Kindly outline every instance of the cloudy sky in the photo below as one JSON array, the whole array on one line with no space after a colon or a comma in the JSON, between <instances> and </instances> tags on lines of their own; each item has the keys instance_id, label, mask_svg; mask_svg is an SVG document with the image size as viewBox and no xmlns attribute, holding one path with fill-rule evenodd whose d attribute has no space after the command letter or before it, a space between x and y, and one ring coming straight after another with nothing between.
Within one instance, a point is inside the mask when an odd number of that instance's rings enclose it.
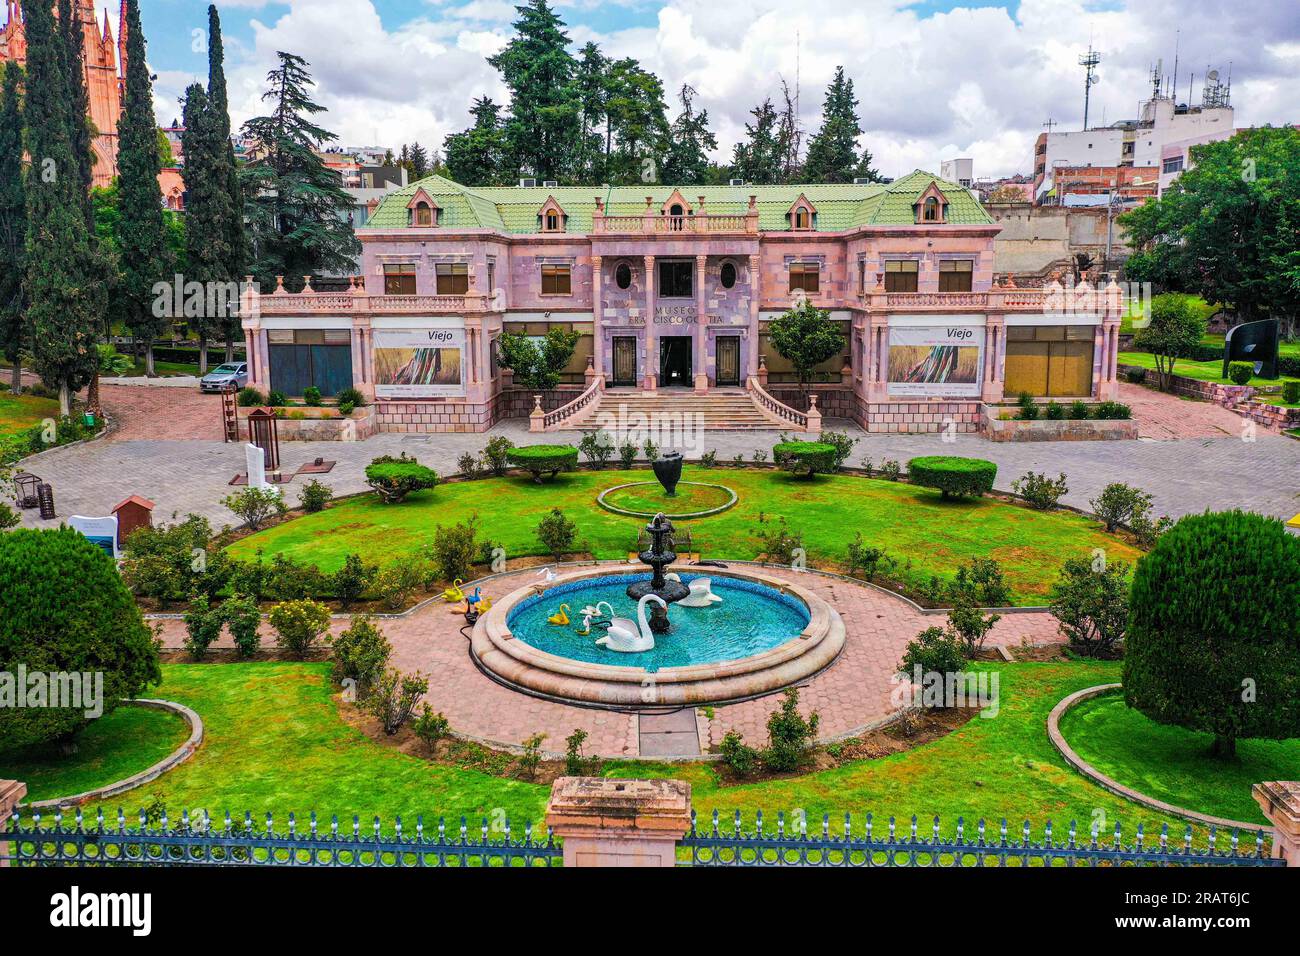
<instances>
[{"instance_id":1,"label":"cloudy sky","mask_svg":"<svg viewBox=\"0 0 1300 956\"><path fill-rule=\"evenodd\" d=\"M609 54L634 56L661 76L671 91L688 82L701 94L727 160L753 105L799 75L803 124L815 130L823 92L836 64L843 64L856 84L865 138L882 173L894 176L956 156L974 156L978 178L1031 171L1032 141L1050 118L1066 130L1082 125L1083 75L1076 58L1092 44L1103 55L1089 117L1094 126L1134 116L1149 88L1148 71L1159 58L1172 73L1176 43L1179 50L1178 98L1185 102L1192 79L1197 101L1206 68L1231 69L1238 126L1300 121L1300 5L1293 0L1023 0L1019 3L869 0L564 0L556 4L576 45L595 39ZM294 52L311 61L327 125L348 145L441 144L444 135L467 126L467 106L479 94L506 99L497 75L484 60L507 41L515 11L506 0L226 0L219 2L226 38L233 119L238 124L257 112L264 79L278 49ZM206 76L206 0L141 0L161 122L180 115L177 99L188 83ZM116 29L117 0L96 0L112 10Z\"/></svg>"}]
</instances>

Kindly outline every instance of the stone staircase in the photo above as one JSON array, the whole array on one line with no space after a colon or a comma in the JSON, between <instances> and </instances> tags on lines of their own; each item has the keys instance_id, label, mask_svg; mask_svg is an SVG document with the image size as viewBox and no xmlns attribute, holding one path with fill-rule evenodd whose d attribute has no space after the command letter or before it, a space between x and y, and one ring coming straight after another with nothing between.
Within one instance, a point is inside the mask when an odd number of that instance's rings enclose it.
<instances>
[{"instance_id":1,"label":"stone staircase","mask_svg":"<svg viewBox=\"0 0 1300 956\"><path fill-rule=\"evenodd\" d=\"M654 426L657 416L677 415L693 425L701 420L694 416L702 414L702 427L720 430L781 430L782 424L758 407L744 388L714 388L704 395L697 395L690 389L661 389L651 393L632 388L605 389L596 409L573 423L559 426L559 430L589 430L612 418L617 422L621 414L628 417L620 426L625 428L646 422Z\"/></svg>"}]
</instances>

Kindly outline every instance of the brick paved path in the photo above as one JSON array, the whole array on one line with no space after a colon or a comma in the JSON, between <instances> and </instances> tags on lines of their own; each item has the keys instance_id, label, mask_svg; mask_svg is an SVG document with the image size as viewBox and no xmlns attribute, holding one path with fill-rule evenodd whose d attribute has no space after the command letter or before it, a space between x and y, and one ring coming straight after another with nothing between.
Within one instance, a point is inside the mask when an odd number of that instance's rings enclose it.
<instances>
[{"instance_id":1,"label":"brick paved path","mask_svg":"<svg viewBox=\"0 0 1300 956\"><path fill-rule=\"evenodd\" d=\"M536 732L547 733L546 750L562 753L564 738L580 727L588 732L587 752L607 757L639 757L638 721L635 715L575 706L539 699L504 687L481 673L470 658L460 606L437 602L403 617L383 619L379 624L393 646L393 664L407 672L421 671L430 678L429 704L446 715L456 732L488 743L514 746ZM827 600L843 616L847 633L846 649L831 667L800 686L803 709L821 714L821 737L827 740L855 732L892 715L891 678L907 643L923 628L945 622L944 614L926 614L900 598L872 588L821 575L768 569L771 574L798 581ZM766 742L766 720L780 699L773 696L717 708L700 745L718 744L729 730L737 730L755 745ZM1022 643L1041 644L1060 642L1055 622L1046 612L1019 612L1005 615L992 632L987 644L1014 648ZM495 598L537 580L535 568L505 575L486 584L483 591ZM182 647L185 628L177 619L163 621L164 646ZM263 625L264 644L273 644L270 629ZM331 630L337 634L347 623L336 619ZM217 646L230 646L228 636Z\"/></svg>"}]
</instances>

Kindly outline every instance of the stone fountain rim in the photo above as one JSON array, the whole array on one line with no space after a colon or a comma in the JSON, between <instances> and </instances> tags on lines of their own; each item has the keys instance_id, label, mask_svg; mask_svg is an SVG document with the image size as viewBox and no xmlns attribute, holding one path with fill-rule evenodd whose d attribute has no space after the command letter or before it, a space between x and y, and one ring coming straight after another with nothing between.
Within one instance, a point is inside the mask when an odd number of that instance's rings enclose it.
<instances>
[{"instance_id":1,"label":"stone fountain rim","mask_svg":"<svg viewBox=\"0 0 1300 956\"><path fill-rule=\"evenodd\" d=\"M603 490L597 497L597 505L612 513L629 517L654 519L661 512L668 520L692 520L717 515L735 506L738 502L738 495L734 489L724 485L713 483L683 481L677 482L677 487L689 486L721 489L730 495L730 499L725 503L714 508L696 512L682 513L671 513L660 511L636 511L619 507L606 502L605 496L622 489L643 486L653 486L662 487L658 481L640 481L623 483Z\"/></svg>"},{"instance_id":2,"label":"stone fountain rim","mask_svg":"<svg viewBox=\"0 0 1300 956\"><path fill-rule=\"evenodd\" d=\"M807 679L833 664L843 649L846 635L841 617L828 602L797 584L753 569L707 569L710 576L735 578L762 584L797 598L808 608L810 621L801 633L777 646L754 655L733 660L648 671L643 668L581 662L542 651L513 636L505 622L517 603L560 584L620 573L606 566L582 569L558 577L548 584L530 583L507 594L476 622L471 641L471 654L493 678L524 692L589 704L624 707L661 707L665 705L698 705L738 700L772 692ZM701 568L675 564L666 570L698 574Z\"/></svg>"}]
</instances>

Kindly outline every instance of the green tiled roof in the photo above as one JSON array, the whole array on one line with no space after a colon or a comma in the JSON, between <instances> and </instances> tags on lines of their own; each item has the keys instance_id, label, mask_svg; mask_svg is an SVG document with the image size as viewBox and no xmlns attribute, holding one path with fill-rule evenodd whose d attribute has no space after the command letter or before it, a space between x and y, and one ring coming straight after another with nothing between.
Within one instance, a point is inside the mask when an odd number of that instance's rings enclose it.
<instances>
[{"instance_id":1,"label":"green tiled roof","mask_svg":"<svg viewBox=\"0 0 1300 956\"><path fill-rule=\"evenodd\" d=\"M993 220L967 188L919 170L888 184L819 184L772 186L724 186L676 187L693 207L704 197L704 212L722 215L745 215L750 195L755 195L761 231L789 230L788 211L802 193L817 210L815 229L820 232L837 232L870 225L906 225L914 223L913 206L933 181L948 199L947 222L954 225L991 224ZM597 194L603 196L607 215L641 215L647 195L657 211L675 191L671 186L464 187L435 174L387 195L367 224L367 228L399 228L407 225L407 206L417 189L422 189L443 210L440 226L452 228L481 228L520 234L539 232L538 212L551 195L568 214L567 233L590 233Z\"/></svg>"}]
</instances>

